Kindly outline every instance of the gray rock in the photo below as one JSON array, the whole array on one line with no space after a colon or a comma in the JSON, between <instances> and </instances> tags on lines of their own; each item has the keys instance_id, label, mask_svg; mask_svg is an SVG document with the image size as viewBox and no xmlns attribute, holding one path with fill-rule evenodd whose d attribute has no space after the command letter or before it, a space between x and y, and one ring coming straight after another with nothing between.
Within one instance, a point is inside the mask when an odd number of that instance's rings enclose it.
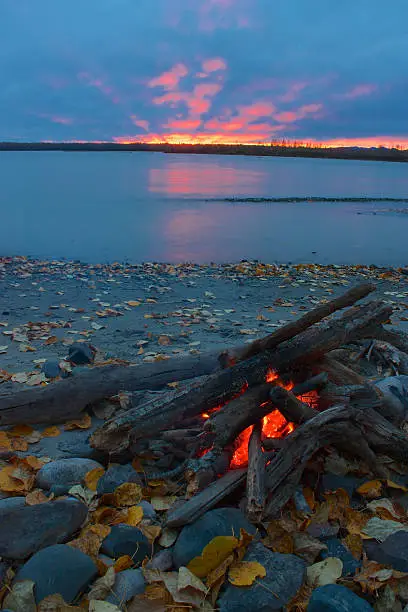
<instances>
[{"instance_id":1,"label":"gray rock","mask_svg":"<svg viewBox=\"0 0 408 612\"><path fill-rule=\"evenodd\" d=\"M322 476L320 489L324 492L334 491L340 488L345 490L348 494L351 499L355 491L365 479L358 478L351 476L341 476L336 474L330 473L326 473Z\"/></svg>"},{"instance_id":2,"label":"gray rock","mask_svg":"<svg viewBox=\"0 0 408 612\"><path fill-rule=\"evenodd\" d=\"M71 603L76 597L86 589L88 585L97 575L98 571L96 565L88 555L73 547L59 544L45 548L35 554L21 569L17 574L16 580L33 580L35 584L34 592L37 604L49 595L59 592L67 603Z\"/></svg>"},{"instance_id":3,"label":"gray rock","mask_svg":"<svg viewBox=\"0 0 408 612\"><path fill-rule=\"evenodd\" d=\"M142 500L138 505L142 507L143 509L143 514L144 518L153 520L157 518L157 514L154 508L151 503L150 503L146 500Z\"/></svg>"},{"instance_id":4,"label":"gray rock","mask_svg":"<svg viewBox=\"0 0 408 612\"><path fill-rule=\"evenodd\" d=\"M143 533L138 528L124 524L113 525L110 533L104 540L101 547L101 552L113 558L117 558L123 555L130 555L135 563L142 562L146 556L150 556L151 552L151 546Z\"/></svg>"},{"instance_id":5,"label":"gray rock","mask_svg":"<svg viewBox=\"0 0 408 612\"><path fill-rule=\"evenodd\" d=\"M141 480L138 474L134 469L131 464L127 464L123 465L119 464L112 464L98 482L97 491L99 495L109 493L113 493L117 487L124 483L131 482L141 484Z\"/></svg>"},{"instance_id":6,"label":"gray rock","mask_svg":"<svg viewBox=\"0 0 408 612\"><path fill-rule=\"evenodd\" d=\"M78 342L71 345L68 353L70 362L76 365L82 365L92 363L94 360L95 353L89 344Z\"/></svg>"},{"instance_id":7,"label":"gray rock","mask_svg":"<svg viewBox=\"0 0 408 612\"><path fill-rule=\"evenodd\" d=\"M243 560L250 561L258 561L266 570L266 578L260 578L250 587L237 587L229 584L217 602L220 612L261 612L270 612L274 610L281 610L296 594L302 585L304 580L306 562L294 555L277 553L272 552L258 542L250 546Z\"/></svg>"},{"instance_id":8,"label":"gray rock","mask_svg":"<svg viewBox=\"0 0 408 612\"><path fill-rule=\"evenodd\" d=\"M241 528L248 533L253 534L257 531L252 524L251 525L241 511L235 508L219 508L206 513L191 525L186 525L182 530L175 544L173 554L174 564L177 569L182 566L187 566L190 561L195 557L200 555L205 547L214 537L221 536L229 536L233 535L239 537Z\"/></svg>"},{"instance_id":9,"label":"gray rock","mask_svg":"<svg viewBox=\"0 0 408 612\"><path fill-rule=\"evenodd\" d=\"M126 602L135 596L144 592L145 590L145 580L141 569L129 569L124 571L123 571L116 574L115 583L112 588L113 592L104 600L121 608L126 604Z\"/></svg>"},{"instance_id":10,"label":"gray rock","mask_svg":"<svg viewBox=\"0 0 408 612\"><path fill-rule=\"evenodd\" d=\"M324 541L328 539L328 538L332 538L336 536L339 530L339 525L334 523L333 524L326 522L328 523L312 523L307 527L306 532L310 535L314 537Z\"/></svg>"},{"instance_id":11,"label":"gray rock","mask_svg":"<svg viewBox=\"0 0 408 612\"><path fill-rule=\"evenodd\" d=\"M370 604L347 588L343 586L335 584L329 584L315 589L312 593L307 610L309 612L369 612L374 610Z\"/></svg>"},{"instance_id":12,"label":"gray rock","mask_svg":"<svg viewBox=\"0 0 408 612\"><path fill-rule=\"evenodd\" d=\"M354 575L356 571L362 564L356 560L351 553L342 543L339 539L335 538L330 538L325 540L325 545L327 546L327 550L321 552L322 559L326 559L328 557L336 557L340 559L343 563L343 567L342 576Z\"/></svg>"},{"instance_id":13,"label":"gray rock","mask_svg":"<svg viewBox=\"0 0 408 612\"><path fill-rule=\"evenodd\" d=\"M88 509L83 503L73 498L66 498L32 506L17 506L2 511L0 517L0 556L9 559L24 559L42 548L66 541L82 524L87 517Z\"/></svg>"},{"instance_id":14,"label":"gray rock","mask_svg":"<svg viewBox=\"0 0 408 612\"><path fill-rule=\"evenodd\" d=\"M146 569L156 569L162 571L169 571L173 566L173 552L172 548L167 548L169 549L164 549L155 554L151 560L146 564Z\"/></svg>"},{"instance_id":15,"label":"gray rock","mask_svg":"<svg viewBox=\"0 0 408 612\"><path fill-rule=\"evenodd\" d=\"M89 441L90 439L90 435L89 431L82 431L76 430L74 431L63 432L58 441L57 442L57 448L61 453L61 455L76 458L95 458L98 454L96 450L92 448Z\"/></svg>"},{"instance_id":16,"label":"gray rock","mask_svg":"<svg viewBox=\"0 0 408 612\"><path fill-rule=\"evenodd\" d=\"M384 542L380 543L373 541L367 541L364 547L370 559L382 564L391 566L396 570L403 572L408 572L408 532L402 530L396 532L388 537Z\"/></svg>"},{"instance_id":17,"label":"gray rock","mask_svg":"<svg viewBox=\"0 0 408 612\"><path fill-rule=\"evenodd\" d=\"M39 487L47 490L54 486L63 487L59 489L60 494L68 492L71 487L82 483L86 473L93 469L102 467L100 464L93 460L85 458L68 458L66 459L61 459L48 463L41 468L37 474L36 482Z\"/></svg>"},{"instance_id":18,"label":"gray rock","mask_svg":"<svg viewBox=\"0 0 408 612\"><path fill-rule=\"evenodd\" d=\"M43 364L42 369L42 371L48 379L49 378L55 378L61 376L62 372L62 370L59 365L59 361L57 360L48 360Z\"/></svg>"},{"instance_id":19,"label":"gray rock","mask_svg":"<svg viewBox=\"0 0 408 612\"><path fill-rule=\"evenodd\" d=\"M0 500L0 520L2 520L2 515L3 511L7 511L7 512L13 508L15 508L25 506L25 497L10 497Z\"/></svg>"}]
</instances>

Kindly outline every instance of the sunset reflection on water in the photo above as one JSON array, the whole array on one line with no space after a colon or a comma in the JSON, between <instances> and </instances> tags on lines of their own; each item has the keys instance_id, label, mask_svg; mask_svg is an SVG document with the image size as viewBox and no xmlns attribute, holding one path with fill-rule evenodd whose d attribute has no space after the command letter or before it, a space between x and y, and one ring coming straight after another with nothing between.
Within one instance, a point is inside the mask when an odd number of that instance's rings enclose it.
<instances>
[{"instance_id":1,"label":"sunset reflection on water","mask_svg":"<svg viewBox=\"0 0 408 612\"><path fill-rule=\"evenodd\" d=\"M266 175L265 171L248 169L243 172L238 168L226 163L206 161L201 157L196 160L172 160L164 166L151 168L149 172L149 191L153 193L161 193L172 196L202 196L206 197L227 196L233 196L239 194L250 194L254 196L263 194Z\"/></svg>"}]
</instances>

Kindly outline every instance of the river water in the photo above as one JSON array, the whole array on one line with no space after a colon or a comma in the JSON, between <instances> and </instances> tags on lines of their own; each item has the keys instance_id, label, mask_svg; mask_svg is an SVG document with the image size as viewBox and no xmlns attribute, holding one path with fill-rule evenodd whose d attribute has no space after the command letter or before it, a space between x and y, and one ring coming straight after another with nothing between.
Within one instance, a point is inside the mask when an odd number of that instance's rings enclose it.
<instances>
[{"instance_id":1,"label":"river water","mask_svg":"<svg viewBox=\"0 0 408 612\"><path fill-rule=\"evenodd\" d=\"M112 261L221 262L254 259L270 262L304 262L391 265L407 265L408 204L404 202L265 202L227 202L224 198L237 197L369 197L408 198L408 166L399 163L349 161L317 159L190 155L168 155L159 153L131 152L0 152L0 255L21 254L44 258L69 258L91 262Z\"/></svg>"}]
</instances>

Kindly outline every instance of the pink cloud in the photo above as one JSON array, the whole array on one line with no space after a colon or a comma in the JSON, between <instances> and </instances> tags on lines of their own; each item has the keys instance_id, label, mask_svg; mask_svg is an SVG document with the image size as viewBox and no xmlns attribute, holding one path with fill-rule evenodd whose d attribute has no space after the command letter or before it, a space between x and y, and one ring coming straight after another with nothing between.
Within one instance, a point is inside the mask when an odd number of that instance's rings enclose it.
<instances>
[{"instance_id":1,"label":"pink cloud","mask_svg":"<svg viewBox=\"0 0 408 612\"><path fill-rule=\"evenodd\" d=\"M119 104L121 101L120 96L116 93L112 87L108 85L100 78L96 78L87 72L83 71L83 72L78 73L77 78L88 86L93 87L97 89L107 97L114 104Z\"/></svg>"},{"instance_id":2,"label":"pink cloud","mask_svg":"<svg viewBox=\"0 0 408 612\"><path fill-rule=\"evenodd\" d=\"M139 119L134 115L133 116L132 114L131 119L134 125L143 129L147 132L148 132L150 126L149 122L145 120Z\"/></svg>"},{"instance_id":3,"label":"pink cloud","mask_svg":"<svg viewBox=\"0 0 408 612\"><path fill-rule=\"evenodd\" d=\"M262 102L257 102L251 105L238 107L241 115L252 117L266 117L271 115L276 109L274 105L270 103L260 101Z\"/></svg>"},{"instance_id":4,"label":"pink cloud","mask_svg":"<svg viewBox=\"0 0 408 612\"><path fill-rule=\"evenodd\" d=\"M184 102L187 106L190 112L190 118L196 118L205 113L208 112L211 106L211 98L215 96L222 88L220 84L214 83L210 83L206 84L200 84L195 86L192 92L182 92L178 91L170 92L159 97L153 98L153 103L157 105L168 104L172 107L176 107L179 102Z\"/></svg>"},{"instance_id":5,"label":"pink cloud","mask_svg":"<svg viewBox=\"0 0 408 612\"><path fill-rule=\"evenodd\" d=\"M156 87L160 86L169 91L173 91L177 89L179 84L180 80L188 74L188 70L184 64L181 63L174 65L171 69L152 79L148 83L148 87Z\"/></svg>"},{"instance_id":6,"label":"pink cloud","mask_svg":"<svg viewBox=\"0 0 408 612\"><path fill-rule=\"evenodd\" d=\"M53 123L63 125L71 125L75 122L72 118L58 115L53 115L46 113L37 113L39 114L34 113L38 117L45 119Z\"/></svg>"},{"instance_id":7,"label":"pink cloud","mask_svg":"<svg viewBox=\"0 0 408 612\"><path fill-rule=\"evenodd\" d=\"M376 84L359 84L349 91L343 94L335 94L334 97L341 99L353 99L373 94L378 88Z\"/></svg>"},{"instance_id":8,"label":"pink cloud","mask_svg":"<svg viewBox=\"0 0 408 612\"><path fill-rule=\"evenodd\" d=\"M163 127L168 129L179 130L194 130L198 128L201 124L201 120L197 119L198 120L187 119L185 120L169 120Z\"/></svg>"},{"instance_id":9,"label":"pink cloud","mask_svg":"<svg viewBox=\"0 0 408 612\"><path fill-rule=\"evenodd\" d=\"M221 70L226 70L227 66L226 62L221 58L214 58L203 61L202 65L203 69L206 73L210 73Z\"/></svg>"},{"instance_id":10,"label":"pink cloud","mask_svg":"<svg viewBox=\"0 0 408 612\"><path fill-rule=\"evenodd\" d=\"M318 113L323 108L323 104L309 104L301 107L295 111L286 111L278 113L274 115L274 119L279 122L286 123L292 123L298 120L304 119L309 115L314 115Z\"/></svg>"}]
</instances>

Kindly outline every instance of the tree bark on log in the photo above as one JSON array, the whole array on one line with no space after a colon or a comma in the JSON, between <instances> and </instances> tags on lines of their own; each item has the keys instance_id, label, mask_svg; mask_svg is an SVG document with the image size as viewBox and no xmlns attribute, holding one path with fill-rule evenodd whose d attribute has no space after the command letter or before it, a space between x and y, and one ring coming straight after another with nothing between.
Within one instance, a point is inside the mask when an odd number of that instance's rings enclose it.
<instances>
[{"instance_id":1,"label":"tree bark on log","mask_svg":"<svg viewBox=\"0 0 408 612\"><path fill-rule=\"evenodd\" d=\"M179 358L151 364L144 364L136 366L126 366L112 365L92 368L79 374L42 387L29 388L7 393L0 393L0 426L20 424L49 423L56 424L79 416L86 406L116 394L120 391L157 390L161 389L171 382L186 380L213 373L219 369L218 354L210 354L197 357Z\"/></svg>"},{"instance_id":2,"label":"tree bark on log","mask_svg":"<svg viewBox=\"0 0 408 612\"><path fill-rule=\"evenodd\" d=\"M292 392L288 391L282 387L277 386L271 389L269 396L274 407L280 411L287 421L296 423L297 424L301 424L317 415L319 413L307 404L299 400Z\"/></svg>"},{"instance_id":3,"label":"tree bark on log","mask_svg":"<svg viewBox=\"0 0 408 612\"><path fill-rule=\"evenodd\" d=\"M94 433L91 439L91 445L100 450L108 452L127 448L131 432L137 437L150 436L183 420L224 405L234 397L241 394L243 388L261 384L265 381L266 375L270 369L279 372L298 367L322 358L326 352L351 341L365 337L368 326L377 325L389 320L393 309L379 301L373 301L358 307L350 309L340 317L322 323L303 332L291 340L286 341L273 351L269 350L229 368L208 376L204 382L189 390L181 393L167 403L159 399L129 410L112 418Z\"/></svg>"},{"instance_id":4,"label":"tree bark on log","mask_svg":"<svg viewBox=\"0 0 408 612\"><path fill-rule=\"evenodd\" d=\"M338 361L329 355L325 355L323 359L316 365L328 374L330 381L340 386L351 385L360 385L365 384L366 381L364 377L357 373L349 367L339 361Z\"/></svg>"},{"instance_id":5,"label":"tree bark on log","mask_svg":"<svg viewBox=\"0 0 408 612\"><path fill-rule=\"evenodd\" d=\"M253 522L258 522L261 520L265 510L266 497L265 482L266 459L263 450L261 438L262 434L262 420L254 425L248 444L248 459L247 480L246 493L247 501L246 512L249 519Z\"/></svg>"},{"instance_id":6,"label":"tree bark on log","mask_svg":"<svg viewBox=\"0 0 408 612\"><path fill-rule=\"evenodd\" d=\"M254 341L250 344L227 351L223 352L220 356L220 360L223 367L229 366L249 358L266 350L270 350L276 347L283 342L292 338L337 311L352 305L375 290L375 285L371 284L362 284L352 288L342 295L332 300L326 304L321 305L307 313L297 320L289 323L285 325L268 336Z\"/></svg>"}]
</instances>

